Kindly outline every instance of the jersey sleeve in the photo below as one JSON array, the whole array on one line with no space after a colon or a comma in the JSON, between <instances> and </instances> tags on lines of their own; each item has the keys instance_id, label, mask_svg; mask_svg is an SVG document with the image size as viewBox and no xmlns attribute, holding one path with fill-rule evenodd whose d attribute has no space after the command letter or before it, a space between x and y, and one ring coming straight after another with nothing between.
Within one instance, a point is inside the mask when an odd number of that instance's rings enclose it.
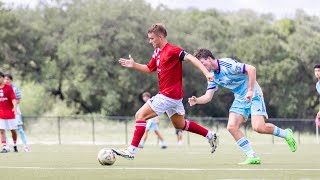
<instances>
[{"instance_id":1,"label":"jersey sleeve","mask_svg":"<svg viewBox=\"0 0 320 180\"><path fill-rule=\"evenodd\" d=\"M233 72L235 74L240 74L240 73L244 74L246 69L246 64L238 62L238 61L233 60L229 63L231 63L231 72Z\"/></svg>"},{"instance_id":2,"label":"jersey sleeve","mask_svg":"<svg viewBox=\"0 0 320 180\"><path fill-rule=\"evenodd\" d=\"M213 82L208 81L207 91L208 90L212 90L217 91L218 89L218 87L216 83L212 81Z\"/></svg>"},{"instance_id":3,"label":"jersey sleeve","mask_svg":"<svg viewBox=\"0 0 320 180\"><path fill-rule=\"evenodd\" d=\"M179 47L174 47L171 51L171 56L172 56L179 59L179 60L184 61L186 56L188 53L184 51L184 50Z\"/></svg>"},{"instance_id":4,"label":"jersey sleeve","mask_svg":"<svg viewBox=\"0 0 320 180\"><path fill-rule=\"evenodd\" d=\"M318 81L317 85L316 83L316 88L319 95L320 95L320 81Z\"/></svg>"},{"instance_id":5,"label":"jersey sleeve","mask_svg":"<svg viewBox=\"0 0 320 180\"><path fill-rule=\"evenodd\" d=\"M159 52L159 49L158 48L154 50L153 54L151 59L147 65L147 66L151 72L152 72L156 71L157 67L156 57Z\"/></svg>"}]
</instances>

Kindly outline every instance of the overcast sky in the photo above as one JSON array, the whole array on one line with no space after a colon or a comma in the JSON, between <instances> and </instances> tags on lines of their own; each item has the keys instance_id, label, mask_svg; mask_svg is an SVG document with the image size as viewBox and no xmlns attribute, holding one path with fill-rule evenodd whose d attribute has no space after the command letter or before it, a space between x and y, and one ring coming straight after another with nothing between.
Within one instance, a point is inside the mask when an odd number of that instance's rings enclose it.
<instances>
[{"instance_id":1,"label":"overcast sky","mask_svg":"<svg viewBox=\"0 0 320 180\"><path fill-rule=\"evenodd\" d=\"M315 15L320 16L320 0L145 0L155 7L160 4L164 4L170 8L174 8L185 9L193 7L198 9L203 10L210 8L214 8L223 11L233 11L241 9L252 9L257 12L264 13L271 13L275 14L278 18L288 17L292 17L294 14L296 9L302 9L310 15ZM0 0L7 4L20 4L33 6L40 0Z\"/></svg>"}]
</instances>

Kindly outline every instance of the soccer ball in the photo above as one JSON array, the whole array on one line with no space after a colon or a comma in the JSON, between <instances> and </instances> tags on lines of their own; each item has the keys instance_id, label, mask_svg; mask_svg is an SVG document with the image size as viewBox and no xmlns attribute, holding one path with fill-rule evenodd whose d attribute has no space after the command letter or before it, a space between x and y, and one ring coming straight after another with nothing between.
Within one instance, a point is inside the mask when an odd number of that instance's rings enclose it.
<instances>
[{"instance_id":1,"label":"soccer ball","mask_svg":"<svg viewBox=\"0 0 320 180\"><path fill-rule=\"evenodd\" d=\"M116 160L116 159L115 155L111 149L107 148L105 148L101 149L98 153L97 158L100 164L103 165L113 165Z\"/></svg>"}]
</instances>

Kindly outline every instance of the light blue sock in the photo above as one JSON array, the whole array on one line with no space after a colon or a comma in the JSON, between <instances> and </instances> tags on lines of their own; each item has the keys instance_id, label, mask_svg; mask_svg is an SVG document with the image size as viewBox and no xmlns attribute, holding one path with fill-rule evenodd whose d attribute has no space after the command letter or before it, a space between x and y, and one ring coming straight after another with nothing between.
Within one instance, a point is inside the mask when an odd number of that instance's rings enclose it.
<instances>
[{"instance_id":1,"label":"light blue sock","mask_svg":"<svg viewBox=\"0 0 320 180\"><path fill-rule=\"evenodd\" d=\"M273 135L278 136L276 137L287 138L287 131L280 128L276 126L275 127L273 133Z\"/></svg>"},{"instance_id":2,"label":"light blue sock","mask_svg":"<svg viewBox=\"0 0 320 180\"><path fill-rule=\"evenodd\" d=\"M27 147L27 140L25 136L24 130L23 130L22 126L19 126L18 128L18 132L21 139L25 147L26 145Z\"/></svg>"},{"instance_id":3,"label":"light blue sock","mask_svg":"<svg viewBox=\"0 0 320 180\"><path fill-rule=\"evenodd\" d=\"M141 140L139 144L140 147L144 147L145 141L143 140Z\"/></svg>"},{"instance_id":4,"label":"light blue sock","mask_svg":"<svg viewBox=\"0 0 320 180\"><path fill-rule=\"evenodd\" d=\"M6 135L6 148L9 149L9 143L8 134L9 134L7 130L5 131Z\"/></svg>"},{"instance_id":5,"label":"light blue sock","mask_svg":"<svg viewBox=\"0 0 320 180\"><path fill-rule=\"evenodd\" d=\"M237 143L240 147L241 150L249 157L256 157L256 155L251 146L250 145L250 144L247 138L245 137L243 137L237 141Z\"/></svg>"}]
</instances>

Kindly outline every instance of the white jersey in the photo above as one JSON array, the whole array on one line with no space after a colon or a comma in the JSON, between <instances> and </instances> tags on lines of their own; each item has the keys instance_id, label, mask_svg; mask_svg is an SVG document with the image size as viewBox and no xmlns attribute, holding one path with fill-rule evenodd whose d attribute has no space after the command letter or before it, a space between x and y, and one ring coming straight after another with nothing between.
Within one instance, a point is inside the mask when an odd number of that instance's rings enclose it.
<instances>
[{"instance_id":1,"label":"white jersey","mask_svg":"<svg viewBox=\"0 0 320 180\"><path fill-rule=\"evenodd\" d=\"M236 99L244 99L248 89L248 76L245 72L246 65L230 58L223 58L218 60L217 59L218 67L218 71L212 71L210 72L214 74L214 80L215 81L211 82L208 81L208 85L207 90L218 90L218 86L216 85L219 85L231 90L233 92ZM255 82L254 88L254 92L253 97L260 95L262 96L263 94L261 89L257 82Z\"/></svg>"}]
</instances>

